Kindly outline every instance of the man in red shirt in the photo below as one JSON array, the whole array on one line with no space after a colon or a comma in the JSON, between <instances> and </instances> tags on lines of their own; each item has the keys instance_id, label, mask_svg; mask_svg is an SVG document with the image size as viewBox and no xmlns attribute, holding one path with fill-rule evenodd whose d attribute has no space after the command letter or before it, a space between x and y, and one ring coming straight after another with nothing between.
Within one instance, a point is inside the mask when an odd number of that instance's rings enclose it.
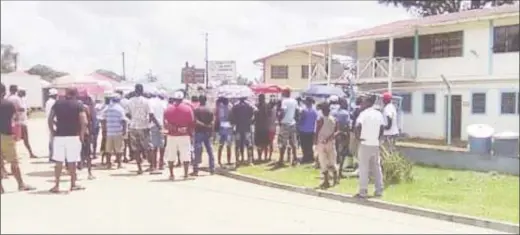
<instances>
[{"instance_id":1,"label":"man in red shirt","mask_svg":"<svg viewBox=\"0 0 520 235\"><path fill-rule=\"evenodd\" d=\"M190 152L191 148L191 139L193 135L195 122L193 110L191 106L183 101L183 93L178 91L174 93L172 98L174 102L168 106L164 113L164 126L167 131L167 145L165 151L165 157L168 164L170 175L170 180L174 180L174 174L173 169L177 154L179 152L179 161L183 163L184 169L184 178L188 178L188 173L191 156Z\"/></svg>"}]
</instances>

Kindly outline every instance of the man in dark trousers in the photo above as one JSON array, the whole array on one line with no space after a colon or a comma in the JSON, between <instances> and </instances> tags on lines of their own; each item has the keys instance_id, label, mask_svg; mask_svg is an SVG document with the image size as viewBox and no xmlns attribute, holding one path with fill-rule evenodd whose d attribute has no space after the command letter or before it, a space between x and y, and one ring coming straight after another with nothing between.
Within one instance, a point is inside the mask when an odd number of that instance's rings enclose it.
<instances>
[{"instance_id":1,"label":"man in dark trousers","mask_svg":"<svg viewBox=\"0 0 520 235\"><path fill-rule=\"evenodd\" d=\"M199 100L199 106L194 110L195 124L194 147L194 152L193 171L192 175L197 176L199 169L199 165L202 161L202 153L203 147L205 148L209 158L209 169L211 174L215 173L214 172L214 158L213 151L210 139L212 135L214 116L212 111L206 105L207 100L206 96L201 95L198 100Z\"/></svg>"}]
</instances>

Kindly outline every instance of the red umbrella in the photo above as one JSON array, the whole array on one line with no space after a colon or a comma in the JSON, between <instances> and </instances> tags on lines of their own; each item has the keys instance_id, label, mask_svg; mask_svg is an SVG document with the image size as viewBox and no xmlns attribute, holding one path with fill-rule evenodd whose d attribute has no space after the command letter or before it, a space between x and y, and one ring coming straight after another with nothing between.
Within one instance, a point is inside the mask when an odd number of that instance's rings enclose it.
<instances>
[{"instance_id":1,"label":"red umbrella","mask_svg":"<svg viewBox=\"0 0 520 235\"><path fill-rule=\"evenodd\" d=\"M280 93L285 89L277 85L269 84L255 84L257 85L252 85L250 88L252 89L254 93L258 94L273 93Z\"/></svg>"}]
</instances>

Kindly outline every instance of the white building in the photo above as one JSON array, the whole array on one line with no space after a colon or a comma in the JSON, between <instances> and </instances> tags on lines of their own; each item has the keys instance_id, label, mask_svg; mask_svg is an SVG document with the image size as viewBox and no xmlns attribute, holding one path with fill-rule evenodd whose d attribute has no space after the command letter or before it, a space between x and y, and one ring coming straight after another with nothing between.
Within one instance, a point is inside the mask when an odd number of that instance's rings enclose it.
<instances>
[{"instance_id":1,"label":"white building","mask_svg":"<svg viewBox=\"0 0 520 235\"><path fill-rule=\"evenodd\" d=\"M338 37L289 46L290 50L316 51L327 51L330 59L336 55L351 56L356 62L356 75L352 82L357 83L362 91L389 91L403 97L404 122L403 131L413 137L434 138L445 138L447 134L448 118L452 119L451 132L453 138L467 140L466 127L471 124L488 124L494 127L497 132L519 130L520 95L519 90L519 5L509 5L496 8L466 11L455 13L400 21L354 32ZM452 83L452 116L448 117L446 98L447 90L441 79L441 74ZM321 69L327 64L325 61L311 64L313 69ZM342 78L327 75L327 79L331 81ZM312 75L308 82L313 80Z\"/></svg>"}]
</instances>

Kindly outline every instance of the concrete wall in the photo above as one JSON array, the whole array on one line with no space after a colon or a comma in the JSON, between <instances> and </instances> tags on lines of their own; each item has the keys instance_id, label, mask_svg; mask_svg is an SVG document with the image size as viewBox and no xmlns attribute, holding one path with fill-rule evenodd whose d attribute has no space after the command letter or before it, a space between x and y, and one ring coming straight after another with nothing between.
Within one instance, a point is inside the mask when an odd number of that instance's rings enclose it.
<instances>
[{"instance_id":1,"label":"concrete wall","mask_svg":"<svg viewBox=\"0 0 520 235\"><path fill-rule=\"evenodd\" d=\"M398 147L400 152L411 161L415 163L444 168L454 169L469 170L483 172L495 172L514 175L519 175L520 171L520 159L517 157L493 156L489 155L481 155L465 152L461 152L441 150L422 148L402 147Z\"/></svg>"}]
</instances>

